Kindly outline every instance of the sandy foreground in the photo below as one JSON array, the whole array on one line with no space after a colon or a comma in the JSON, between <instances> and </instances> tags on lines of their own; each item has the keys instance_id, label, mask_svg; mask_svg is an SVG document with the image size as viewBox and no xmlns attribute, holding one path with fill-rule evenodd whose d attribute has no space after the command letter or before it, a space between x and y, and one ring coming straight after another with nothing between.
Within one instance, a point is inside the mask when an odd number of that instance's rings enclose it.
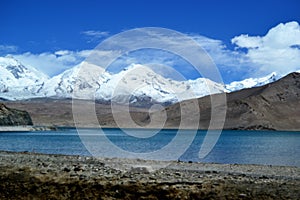
<instances>
[{"instance_id":1,"label":"sandy foreground","mask_svg":"<svg viewBox=\"0 0 300 200\"><path fill-rule=\"evenodd\" d=\"M257 165L217 164L151 161L136 159L100 158L76 156L53 155L49 155L29 153L17 153L0 151L0 199L300 199L300 168L296 167L267 166Z\"/></svg>"}]
</instances>

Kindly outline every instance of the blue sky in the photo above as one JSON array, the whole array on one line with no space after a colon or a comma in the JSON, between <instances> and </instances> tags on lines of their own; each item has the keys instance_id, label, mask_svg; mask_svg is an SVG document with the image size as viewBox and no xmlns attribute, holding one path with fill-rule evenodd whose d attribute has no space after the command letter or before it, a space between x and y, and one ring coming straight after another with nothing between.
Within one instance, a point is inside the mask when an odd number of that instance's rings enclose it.
<instances>
[{"instance_id":1,"label":"blue sky","mask_svg":"<svg viewBox=\"0 0 300 200\"><path fill-rule=\"evenodd\" d=\"M225 82L251 77L263 76L273 71L281 73L286 73L300 69L299 61L300 57L299 49L300 45L299 25L300 21L300 1L292 0L230 1L215 0L157 1L123 1L109 0L101 1L87 0L83 1L75 0L59 1L55 0L47 1L29 0L25 1L19 0L1 0L0 5L1 9L0 16L0 55L11 54L24 63L34 66L50 76L55 75L81 62L99 42L113 35L132 28L149 27L161 27L175 30L190 35L203 46L213 58L221 73ZM191 72L190 77L195 78Z\"/></svg>"}]
</instances>

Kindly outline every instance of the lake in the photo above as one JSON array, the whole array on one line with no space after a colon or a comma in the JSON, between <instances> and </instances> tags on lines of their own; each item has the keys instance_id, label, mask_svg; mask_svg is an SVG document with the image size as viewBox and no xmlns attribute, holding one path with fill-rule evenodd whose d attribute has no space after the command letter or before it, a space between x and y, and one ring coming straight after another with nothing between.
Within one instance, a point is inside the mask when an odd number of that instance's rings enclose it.
<instances>
[{"instance_id":1,"label":"lake","mask_svg":"<svg viewBox=\"0 0 300 200\"><path fill-rule=\"evenodd\" d=\"M92 155L108 157L128 157L130 151L131 155L148 159L147 155L153 152L160 152L159 156L159 160L170 160L176 153L179 155L177 159L183 161L241 164L262 164L267 165L300 166L300 132L259 131L231 131L227 130L223 131L219 139L214 147L207 156L202 159L199 158L199 152L205 136L206 131L197 131L195 134L188 130L182 130L183 135L180 139L181 143L170 149L164 147L173 142L176 135L178 135L177 130L161 130L157 134L151 135L154 130L139 130L129 129L133 132L138 134L133 136L125 134L121 129L102 129L103 133L99 135L99 130L93 129L80 129L80 134L74 129L61 129L57 131L13 132L0 132L0 150L13 151L19 152L23 151L53 154L80 155ZM124 154L109 154L116 153L113 146L117 147ZM185 146L185 139L187 142ZM192 139L191 143L188 142Z\"/></svg>"}]
</instances>

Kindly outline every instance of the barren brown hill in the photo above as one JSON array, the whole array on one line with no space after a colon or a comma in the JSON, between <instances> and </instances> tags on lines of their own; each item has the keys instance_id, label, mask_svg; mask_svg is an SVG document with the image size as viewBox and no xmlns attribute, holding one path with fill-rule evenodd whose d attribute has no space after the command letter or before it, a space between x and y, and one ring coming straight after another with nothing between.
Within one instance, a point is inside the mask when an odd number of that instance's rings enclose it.
<instances>
[{"instance_id":1,"label":"barren brown hill","mask_svg":"<svg viewBox=\"0 0 300 200\"><path fill-rule=\"evenodd\" d=\"M226 94L227 98L227 112L224 129L235 129L258 130L289 130L293 131L300 130L300 73L292 73L275 82L259 87L241 90L239 91ZM200 114L201 118L200 123L200 129L206 129L210 120L211 114L210 96L209 96L198 99L200 110ZM180 122L180 112L177 111L180 109L180 104L175 104L165 109L168 111L168 120L166 125L170 127L176 127ZM189 112L193 115L193 110L188 110L185 112ZM181 103L189 104L189 100Z\"/></svg>"}]
</instances>

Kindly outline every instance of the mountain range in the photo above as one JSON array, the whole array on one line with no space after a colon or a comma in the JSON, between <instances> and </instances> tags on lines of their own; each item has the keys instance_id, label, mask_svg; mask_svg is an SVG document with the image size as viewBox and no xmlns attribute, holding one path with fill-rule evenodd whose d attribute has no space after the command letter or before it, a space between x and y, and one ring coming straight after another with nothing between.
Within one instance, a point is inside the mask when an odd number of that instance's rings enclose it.
<instances>
[{"instance_id":1,"label":"mountain range","mask_svg":"<svg viewBox=\"0 0 300 200\"><path fill-rule=\"evenodd\" d=\"M116 127L120 125L116 123L110 103L117 102L117 114L124 123L124 127L136 127L140 126L147 127L151 121L157 119L155 115L161 116L161 112L166 112L167 118L164 128L178 128L182 119L181 108L184 104L184 115L192 120L186 120L193 122L195 117L195 107L188 105L193 105L196 100L199 107L200 118L198 128L207 129L211 120L212 105L211 104L211 97L226 96L226 116L223 129L260 130L300 130L300 73L295 72L283 77L275 73L261 78L252 78L224 85L204 78L200 78L195 80L177 81L165 78L146 66L134 64L116 74L102 71L98 66L89 65L83 72L80 65L51 78L31 67L23 65L11 57L1 57L0 62L0 97L5 104L12 108L28 111L35 125L48 126L75 126L73 112L74 105L71 98L75 96L76 103L84 120L75 124L81 127L94 127L99 124L105 127ZM90 112L86 112L90 105L94 106L96 112L97 120L90 120ZM159 103L165 106L157 110L148 110L155 103ZM128 117L132 118L138 125L127 125ZM152 128L156 127L158 122L152 121ZM216 110L225 108L214 106ZM130 103L128 116L128 103ZM190 128L188 124L184 128Z\"/></svg>"},{"instance_id":2,"label":"mountain range","mask_svg":"<svg viewBox=\"0 0 300 200\"><path fill-rule=\"evenodd\" d=\"M10 100L20 100L36 98L55 98L60 99L64 98L93 99L104 102L113 101L121 104L134 103L145 101L157 103L163 103L167 105L193 98L198 98L213 94L237 91L242 89L255 87L267 84L277 80L282 77L274 73L262 78L251 78L226 84L217 83L205 78L199 78L195 80L176 81L162 76L151 69L145 66L138 64L133 64L118 73L114 74L103 70L99 67L84 62L58 75L51 78L32 67L24 65L12 57L0 57L0 98ZM96 77L96 73L101 75ZM83 71L82 65L85 66Z\"/></svg>"},{"instance_id":3,"label":"mountain range","mask_svg":"<svg viewBox=\"0 0 300 200\"><path fill-rule=\"evenodd\" d=\"M184 116L188 118L188 122L194 123L197 116L200 112L199 129L207 129L211 120L211 109L212 111L211 98L215 95L217 97L226 95L226 115L224 125L224 129L253 130L271 130L300 131L300 73L294 72L274 82L264 85L224 94L216 94L199 98L186 100L164 107L160 110L149 110L148 108L131 106L129 108L130 117L128 114L128 106L117 104L117 115L120 120L123 127L134 128L139 126L146 127L152 122L152 128L160 127L160 121L156 121L156 115L161 116L160 112L165 112L167 116L167 120L163 128L179 128L182 118L181 112L184 111ZM8 101L3 102L9 107L28 111L34 124L40 126L75 126L73 112L74 105L72 99L38 98L24 100ZM76 125L80 127L98 127L99 123L103 127L118 127L120 124L116 124L115 117L110 104L106 104L98 101L95 102L87 100L76 100L77 110L81 116L81 121L76 121ZM97 116L97 120L91 120L91 112L87 112L92 105ZM129 117L138 125L126 124ZM199 110L195 110L195 103L199 106ZM214 110L223 109L215 105ZM191 128L188 123L187 126L182 128Z\"/></svg>"}]
</instances>

